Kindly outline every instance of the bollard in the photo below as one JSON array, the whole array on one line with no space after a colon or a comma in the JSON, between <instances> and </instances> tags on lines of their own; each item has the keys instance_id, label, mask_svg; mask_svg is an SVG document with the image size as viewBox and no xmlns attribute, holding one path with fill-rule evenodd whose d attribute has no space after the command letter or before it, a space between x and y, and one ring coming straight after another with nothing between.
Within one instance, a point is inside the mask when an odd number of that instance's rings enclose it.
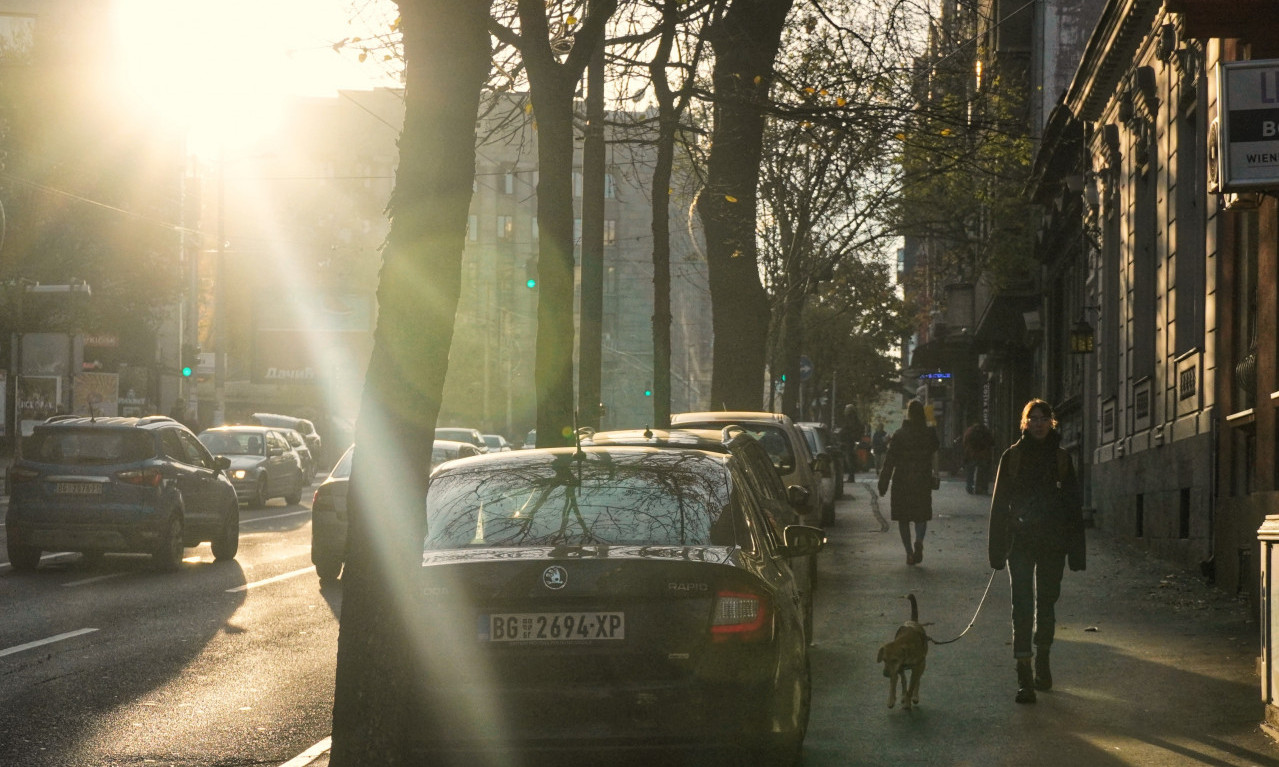
<instances>
[{"instance_id":1,"label":"bollard","mask_svg":"<svg viewBox=\"0 0 1279 767\"><path fill-rule=\"evenodd\" d=\"M1272 598L1275 593L1275 585L1270 578L1279 573L1279 515L1267 515L1257 534L1260 545L1260 626L1261 654L1259 659L1262 700L1265 704L1265 720L1262 725L1274 736L1279 729L1279 701L1275 700L1279 685L1279 667L1275 663L1275 654L1273 646L1279 615L1272 604Z\"/></svg>"}]
</instances>

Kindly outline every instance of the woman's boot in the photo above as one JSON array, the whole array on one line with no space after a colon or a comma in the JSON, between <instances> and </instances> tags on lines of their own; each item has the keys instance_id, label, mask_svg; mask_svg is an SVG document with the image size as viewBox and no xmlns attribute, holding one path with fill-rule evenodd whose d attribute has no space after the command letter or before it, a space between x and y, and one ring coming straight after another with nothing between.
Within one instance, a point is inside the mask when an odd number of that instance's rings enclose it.
<instances>
[{"instance_id":1,"label":"woman's boot","mask_svg":"<svg viewBox=\"0 0 1279 767\"><path fill-rule=\"evenodd\" d=\"M1052 679L1050 667L1050 654L1048 645L1041 645L1036 647L1036 652L1034 666L1034 686L1037 690L1046 691L1052 689Z\"/></svg>"},{"instance_id":2,"label":"woman's boot","mask_svg":"<svg viewBox=\"0 0 1279 767\"><path fill-rule=\"evenodd\" d=\"M1034 684L1034 674L1031 664L1031 658L1017 658L1017 665L1018 689L1015 699L1016 703L1036 703L1036 694Z\"/></svg>"}]
</instances>

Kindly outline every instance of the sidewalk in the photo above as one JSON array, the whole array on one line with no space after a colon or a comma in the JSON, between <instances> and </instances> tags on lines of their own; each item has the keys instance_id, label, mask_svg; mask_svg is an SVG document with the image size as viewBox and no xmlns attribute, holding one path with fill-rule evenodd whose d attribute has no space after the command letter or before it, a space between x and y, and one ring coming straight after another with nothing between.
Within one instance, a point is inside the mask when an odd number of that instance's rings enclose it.
<instances>
[{"instance_id":1,"label":"sidewalk","mask_svg":"<svg viewBox=\"0 0 1279 767\"><path fill-rule=\"evenodd\" d=\"M1053 655L1054 688L1032 705L1016 705L1007 570L991 575L986 554L987 496L968 496L961 481L946 480L934 496L934 520L929 524L923 564L908 568L895 523L880 524L868 496L874 477L862 474L839 507L819 581L817 637L814 709L838 712L813 720L840 724L811 729L804 764L905 765L1279 765L1279 748L1262 729L1263 711L1256 668L1260 628L1247 620L1247 604L1206 585L1192 573L1181 571L1090 529L1087 571L1065 574ZM921 688L921 704L913 713L887 708L887 685L874 653L909 615L908 592L917 594L921 620L936 641L952 639L968 626L989 582L990 592L969 634L952 644L931 646ZM877 501L887 519L890 497Z\"/></svg>"}]
</instances>

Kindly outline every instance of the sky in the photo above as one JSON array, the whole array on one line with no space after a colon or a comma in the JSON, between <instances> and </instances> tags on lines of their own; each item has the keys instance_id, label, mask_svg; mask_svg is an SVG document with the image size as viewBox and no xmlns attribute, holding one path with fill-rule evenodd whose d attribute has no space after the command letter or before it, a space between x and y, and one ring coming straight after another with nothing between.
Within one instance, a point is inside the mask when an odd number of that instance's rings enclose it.
<instances>
[{"instance_id":1,"label":"sky","mask_svg":"<svg viewBox=\"0 0 1279 767\"><path fill-rule=\"evenodd\" d=\"M345 38L368 38L387 29L396 12L391 0L116 0L116 33L122 49L121 78L125 92L165 118L188 124L196 134L211 134L226 142L247 141L269 129L282 100L294 96L334 95L338 89L364 89L395 84L376 55L361 64L356 44L337 53L332 44Z\"/></svg>"}]
</instances>

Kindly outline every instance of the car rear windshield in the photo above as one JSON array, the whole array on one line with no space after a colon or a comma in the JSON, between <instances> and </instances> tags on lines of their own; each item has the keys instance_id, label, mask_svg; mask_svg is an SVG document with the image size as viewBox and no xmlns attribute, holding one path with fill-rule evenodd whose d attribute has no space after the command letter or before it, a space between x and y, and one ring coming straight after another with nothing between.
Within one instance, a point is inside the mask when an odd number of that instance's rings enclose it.
<instances>
[{"instance_id":1,"label":"car rear windshield","mask_svg":"<svg viewBox=\"0 0 1279 767\"><path fill-rule=\"evenodd\" d=\"M437 428L435 432L435 438L439 439L464 442L471 443L475 443L475 435L473 431L469 429L441 428Z\"/></svg>"},{"instance_id":2,"label":"car rear windshield","mask_svg":"<svg viewBox=\"0 0 1279 767\"><path fill-rule=\"evenodd\" d=\"M782 427L769 425L747 423L740 425L744 431L753 437L763 446L775 468L786 473L796 467L796 457L786 433ZM712 422L703 424L679 424L684 428L721 428L733 422L716 423Z\"/></svg>"},{"instance_id":3,"label":"car rear windshield","mask_svg":"<svg viewBox=\"0 0 1279 767\"><path fill-rule=\"evenodd\" d=\"M514 547L576 545L678 546L734 544L735 532L729 505L730 491L726 467L712 460L692 458L681 450L628 456L626 461L612 460L595 453L582 460L565 453L538 463L491 462L435 476L427 494L427 551L473 547Z\"/></svg>"},{"instance_id":4,"label":"car rear windshield","mask_svg":"<svg viewBox=\"0 0 1279 767\"><path fill-rule=\"evenodd\" d=\"M136 462L148 459L155 455L154 441L150 432L132 429L57 429L37 430L23 442L23 454L26 459L39 462L66 465L105 465Z\"/></svg>"}]
</instances>

